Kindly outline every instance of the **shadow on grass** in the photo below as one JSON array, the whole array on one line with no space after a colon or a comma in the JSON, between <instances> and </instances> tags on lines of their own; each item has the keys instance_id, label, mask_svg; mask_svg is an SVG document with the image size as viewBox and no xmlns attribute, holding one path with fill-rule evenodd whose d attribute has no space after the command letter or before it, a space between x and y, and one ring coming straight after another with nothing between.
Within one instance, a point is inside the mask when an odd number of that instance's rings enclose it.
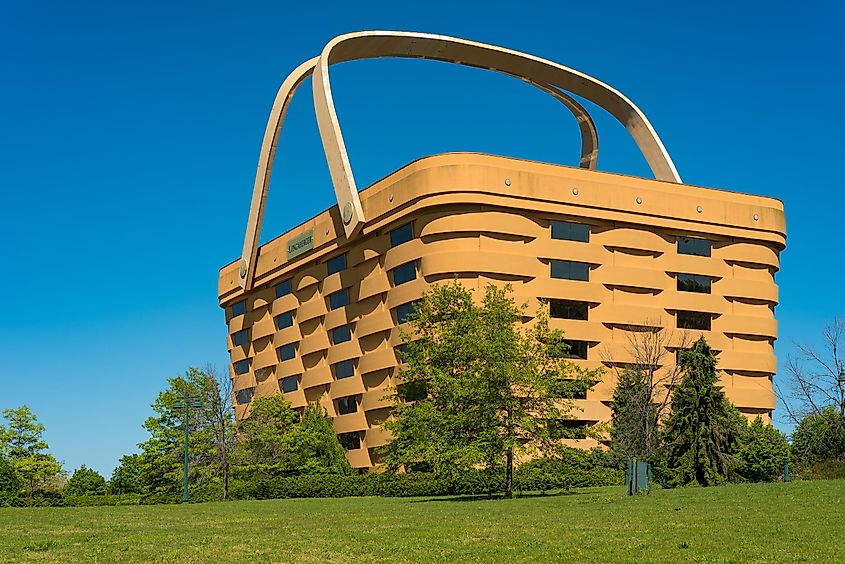
<instances>
[{"instance_id":1,"label":"shadow on grass","mask_svg":"<svg viewBox=\"0 0 845 564\"><path fill-rule=\"evenodd\" d=\"M505 499L503 493L496 493L491 496L486 494L481 494L457 496L448 496L413 500L411 503L450 502L485 501L497 501ZM578 491L574 490L557 490L545 492L522 492L520 493L514 492L513 499L520 499L550 497L554 497L586 494L591 492Z\"/></svg>"}]
</instances>

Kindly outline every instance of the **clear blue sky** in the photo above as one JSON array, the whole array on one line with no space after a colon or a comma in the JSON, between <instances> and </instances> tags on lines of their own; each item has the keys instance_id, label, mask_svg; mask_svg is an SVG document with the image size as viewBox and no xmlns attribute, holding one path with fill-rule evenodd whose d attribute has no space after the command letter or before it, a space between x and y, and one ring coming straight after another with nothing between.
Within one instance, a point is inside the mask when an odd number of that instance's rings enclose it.
<instances>
[{"instance_id":1,"label":"clear blue sky","mask_svg":"<svg viewBox=\"0 0 845 564\"><path fill-rule=\"evenodd\" d=\"M838 3L608 3L444 2L366 4L309 2L286 8L287 2L0 2L0 169L3 318L0 322L0 409L28 403L46 426L52 452L71 470L84 463L106 473L145 436L140 426L167 377L209 362L226 369L225 319L216 302L217 270L239 256L262 133L275 91L287 73L339 33L363 29L398 29L441 33L503 45L545 57L596 76L624 92L648 114L687 183L776 196L786 202L789 236L777 281L781 288L779 358L784 360L795 338L813 339L822 325L843 311L842 284L843 182L841 178L843 117L842 8ZM383 60L343 64L334 70L335 97L359 185L364 186L418 156L453 150L481 151L565 164L577 163L578 131L569 115L528 85L491 73L433 62ZM269 237L332 205L333 194L315 125L309 85L295 98L281 142L265 225ZM600 169L644 175L649 171L622 127L600 115Z\"/></svg>"}]
</instances>

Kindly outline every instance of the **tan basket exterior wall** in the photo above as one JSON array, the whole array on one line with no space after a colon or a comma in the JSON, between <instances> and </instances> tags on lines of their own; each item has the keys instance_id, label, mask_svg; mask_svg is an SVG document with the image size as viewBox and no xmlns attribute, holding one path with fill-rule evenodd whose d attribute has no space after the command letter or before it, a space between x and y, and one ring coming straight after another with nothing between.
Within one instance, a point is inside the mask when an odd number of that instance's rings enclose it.
<instances>
[{"instance_id":1,"label":"tan basket exterior wall","mask_svg":"<svg viewBox=\"0 0 845 564\"><path fill-rule=\"evenodd\" d=\"M252 359L249 373L233 377L236 390L254 387L256 396L277 393L281 377L301 374L300 389L287 395L295 408L321 395L338 432L361 431L362 449L347 452L352 466L366 468L377 462L373 449L386 443L387 436L378 423L388 416L387 388L392 385L398 361L393 349L402 343L393 308L420 297L432 282L458 277L472 288L482 288L488 282L512 284L518 299L529 303L529 313L536 311L538 298L563 298L592 302L588 321L553 319L551 324L565 331L567 338L590 341L587 361L575 361L588 368L603 367L610 355L617 362L629 361L627 327L657 320L673 328L675 309L714 313L711 331L701 332L718 352L722 383L730 399L748 416L760 414L768 420L776 404L771 381L777 368L773 345L778 333L774 312L779 296L774 277L785 242L785 223L782 202L771 198L479 154L445 154L417 160L360 192L368 222L362 234L347 242L336 206L260 247L254 289L247 293L247 314L232 319L229 305L245 297L237 282L237 262L221 269L218 296L228 315L230 360ZM574 415L585 421L608 421L615 376L608 369L603 380L576 404L582 411ZM571 260L591 263L589 282L551 279L549 259ZM589 244L551 239L551 220L575 221L592 225ZM714 276L711 295L676 291L674 272ZM679 235L706 238L713 242L711 258L677 254L675 237ZM287 263L287 240L313 228L315 249ZM417 280L392 288L390 270L409 261L417 261ZM390 249L389 231L413 220L415 239ZM329 365L345 359L356 359L356 376L335 382ZM348 322L352 324L353 341L331 347L327 331ZM338 416L334 399L360 393L359 413ZM345 287L350 288L350 305L329 312L326 295ZM347 270L326 277L326 260L346 251ZM300 343L296 358L279 363L275 349L290 342ZM274 316L295 309L293 326L276 332ZM244 328L252 329L248 347L233 347L230 335ZM291 278L293 293L275 300L274 285ZM248 405L235 405L238 420L247 415ZM583 439L572 444L591 446L596 442Z\"/></svg>"}]
</instances>

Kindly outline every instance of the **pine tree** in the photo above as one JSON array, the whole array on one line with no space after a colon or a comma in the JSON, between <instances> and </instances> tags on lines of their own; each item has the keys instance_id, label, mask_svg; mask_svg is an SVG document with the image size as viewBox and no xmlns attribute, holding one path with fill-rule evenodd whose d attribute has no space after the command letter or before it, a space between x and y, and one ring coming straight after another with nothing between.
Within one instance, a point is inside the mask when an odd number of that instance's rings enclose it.
<instances>
[{"instance_id":1,"label":"pine tree","mask_svg":"<svg viewBox=\"0 0 845 564\"><path fill-rule=\"evenodd\" d=\"M701 337L687 350L680 352L680 364L685 376L672 395L672 410L666 425L666 445L668 476L668 486L680 486L695 483L704 486L714 485L723 482L733 471L735 463L730 453L735 443L741 416L727 399L722 389L717 385L718 379L716 368L717 361L705 339Z\"/></svg>"}]
</instances>

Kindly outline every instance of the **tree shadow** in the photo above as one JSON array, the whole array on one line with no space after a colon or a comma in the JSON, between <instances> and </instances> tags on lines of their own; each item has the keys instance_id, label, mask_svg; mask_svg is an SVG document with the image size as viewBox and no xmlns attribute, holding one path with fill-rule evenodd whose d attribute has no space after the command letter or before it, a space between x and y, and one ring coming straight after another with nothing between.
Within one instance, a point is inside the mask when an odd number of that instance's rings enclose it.
<instances>
[{"instance_id":1,"label":"tree shadow","mask_svg":"<svg viewBox=\"0 0 845 564\"><path fill-rule=\"evenodd\" d=\"M449 496L413 500L411 503L450 502L487 501L500 501L505 499L503 493L496 493L491 496L484 494ZM571 490L556 490L544 492L514 492L513 499L515 500L520 499L567 496L576 495L582 495L590 492Z\"/></svg>"}]
</instances>

